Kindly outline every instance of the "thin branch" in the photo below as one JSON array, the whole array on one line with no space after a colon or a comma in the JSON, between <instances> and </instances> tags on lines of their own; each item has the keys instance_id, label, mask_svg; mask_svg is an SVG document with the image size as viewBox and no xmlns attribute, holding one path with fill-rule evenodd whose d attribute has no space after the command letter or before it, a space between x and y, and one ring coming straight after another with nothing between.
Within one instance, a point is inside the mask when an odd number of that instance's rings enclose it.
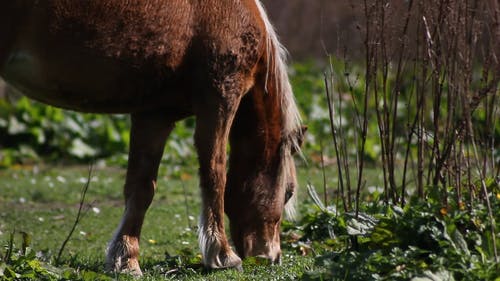
<instances>
[{"instance_id":1,"label":"thin branch","mask_svg":"<svg viewBox=\"0 0 500 281\"><path fill-rule=\"evenodd\" d=\"M93 167L92 163L89 167L88 175L87 177L87 181L83 187L82 190L81 195L78 212L74 222L71 229L66 238L63 242L60 248L57 256L55 262L55 264L59 264L60 260L61 257L66 245L69 241L75 230L77 226L83 217L83 215L89 210L84 210L84 205L87 192L90 185L92 175Z\"/></svg>"},{"instance_id":2,"label":"thin branch","mask_svg":"<svg viewBox=\"0 0 500 281\"><path fill-rule=\"evenodd\" d=\"M337 140L337 132L335 127L333 117L334 119L333 103L328 82L327 74L324 72L324 80L326 91L327 100L329 111L329 115L331 131L332 137L333 139L336 156L338 171L339 183L341 195L343 203L344 211L348 211L347 203L345 197L343 177L342 166L341 155L340 157L339 146Z\"/></svg>"},{"instance_id":3,"label":"thin branch","mask_svg":"<svg viewBox=\"0 0 500 281\"><path fill-rule=\"evenodd\" d=\"M327 186L326 173L325 169L324 156L324 149L322 141L320 140L321 159L321 165L323 180L323 186L324 204L326 206L328 206L328 201Z\"/></svg>"}]
</instances>

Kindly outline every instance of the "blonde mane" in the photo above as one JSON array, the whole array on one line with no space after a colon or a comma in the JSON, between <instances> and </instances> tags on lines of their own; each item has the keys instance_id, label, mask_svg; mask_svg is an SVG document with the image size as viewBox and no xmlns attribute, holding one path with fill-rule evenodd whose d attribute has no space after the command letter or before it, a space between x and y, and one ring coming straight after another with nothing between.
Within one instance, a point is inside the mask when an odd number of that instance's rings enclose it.
<instances>
[{"instance_id":1,"label":"blonde mane","mask_svg":"<svg viewBox=\"0 0 500 281\"><path fill-rule=\"evenodd\" d=\"M266 89L269 82L274 84L278 95L280 95L281 101L282 118L283 122L282 127L282 136L287 139L281 149L283 161L280 168L279 177L280 184L286 185L288 179L292 176L296 186L296 178L293 157L290 152L294 150L301 153L299 140L301 132L301 128L302 122L298 108L296 104L292 88L289 79L287 68L287 59L288 53L284 46L280 43L278 36L266 13L264 6L260 0L255 0L266 29L267 36L266 41L266 54L267 60ZM295 207L296 191L285 207L285 212L288 218L293 219L296 215ZM274 81L269 81L269 77L274 77Z\"/></svg>"}]
</instances>

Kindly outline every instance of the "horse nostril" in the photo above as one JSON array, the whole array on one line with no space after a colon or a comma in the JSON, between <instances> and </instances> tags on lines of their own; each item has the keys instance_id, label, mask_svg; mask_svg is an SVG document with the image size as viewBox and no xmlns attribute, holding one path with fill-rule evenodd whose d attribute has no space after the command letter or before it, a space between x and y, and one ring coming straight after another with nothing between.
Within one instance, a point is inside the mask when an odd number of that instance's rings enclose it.
<instances>
[{"instance_id":1,"label":"horse nostril","mask_svg":"<svg viewBox=\"0 0 500 281\"><path fill-rule=\"evenodd\" d=\"M272 260L272 264L277 265L282 265L282 260L281 253L278 253L275 259L274 260L273 262Z\"/></svg>"}]
</instances>

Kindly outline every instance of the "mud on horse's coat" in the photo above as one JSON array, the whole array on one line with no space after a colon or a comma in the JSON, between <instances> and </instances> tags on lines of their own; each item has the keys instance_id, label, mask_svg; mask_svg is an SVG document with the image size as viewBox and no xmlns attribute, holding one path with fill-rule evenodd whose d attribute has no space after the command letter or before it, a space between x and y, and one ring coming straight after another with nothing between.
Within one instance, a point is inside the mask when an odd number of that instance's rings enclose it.
<instances>
[{"instance_id":1,"label":"mud on horse's coat","mask_svg":"<svg viewBox=\"0 0 500 281\"><path fill-rule=\"evenodd\" d=\"M140 234L145 214L155 193L158 168L166 140L176 121L191 115L196 116L195 143L199 158L201 194L203 203L199 231L199 241L205 266L212 268L241 267L241 257L261 256L277 262L280 258L280 224L285 204L294 192L296 181L293 152L299 150L303 132L286 70L285 52L259 0L207 0L199 1L177 0L145 0L131 1L111 0L89 1L59 0L20 0L3 2L0 11L0 76L31 98L53 105L77 111L107 113L130 113L132 122L129 161L124 191L125 209L122 220L107 249L107 265L110 270L142 274L138 263ZM231 249L224 230L224 212L229 216L231 237L238 255ZM226 148L229 141L231 147L229 167L226 171Z\"/></svg>"}]
</instances>

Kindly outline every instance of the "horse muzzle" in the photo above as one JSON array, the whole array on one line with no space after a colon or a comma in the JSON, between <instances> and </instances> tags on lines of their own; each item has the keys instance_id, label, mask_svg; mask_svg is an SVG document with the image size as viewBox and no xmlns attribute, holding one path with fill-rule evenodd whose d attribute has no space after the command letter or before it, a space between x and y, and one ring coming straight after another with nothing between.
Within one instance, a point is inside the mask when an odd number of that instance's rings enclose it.
<instances>
[{"instance_id":1,"label":"horse muzzle","mask_svg":"<svg viewBox=\"0 0 500 281\"><path fill-rule=\"evenodd\" d=\"M280 243L279 232L271 237L260 236L256 237L247 237L243 242L243 257L254 257L258 260L261 260L263 264L281 264L281 250Z\"/></svg>"}]
</instances>

